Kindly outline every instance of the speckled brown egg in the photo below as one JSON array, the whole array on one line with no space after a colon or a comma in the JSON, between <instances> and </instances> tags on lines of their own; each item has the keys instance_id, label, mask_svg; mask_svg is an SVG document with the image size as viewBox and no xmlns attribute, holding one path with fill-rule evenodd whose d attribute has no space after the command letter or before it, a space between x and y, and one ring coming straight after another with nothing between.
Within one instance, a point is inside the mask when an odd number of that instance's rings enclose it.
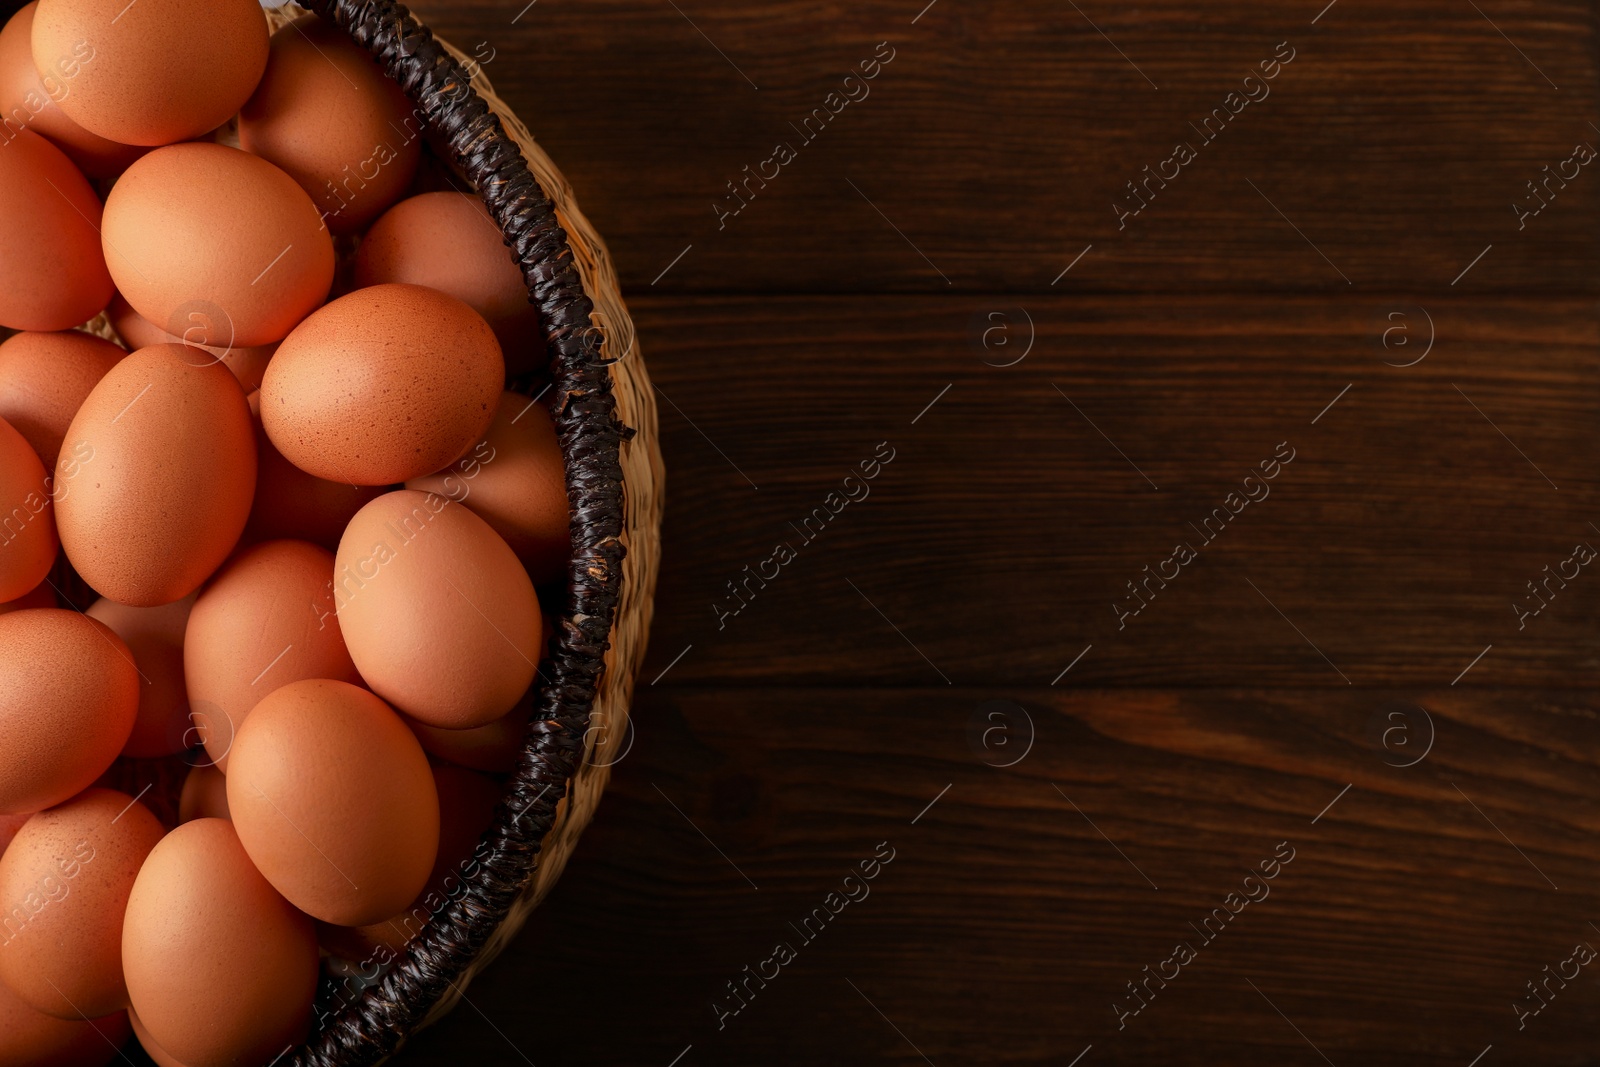
<instances>
[{"instance_id":1,"label":"speckled brown egg","mask_svg":"<svg viewBox=\"0 0 1600 1067\"><path fill-rule=\"evenodd\" d=\"M213 763L226 772L231 748L251 711L261 700L283 685L309 678L333 679L354 684L360 681L339 626L332 590L334 555L326 549L304 541L284 540L259 544L238 553L203 590L188 621L183 654L189 697L199 734Z\"/></svg>"},{"instance_id":2,"label":"speckled brown egg","mask_svg":"<svg viewBox=\"0 0 1600 1067\"><path fill-rule=\"evenodd\" d=\"M99 337L78 330L46 333L22 332L0 343L0 414L26 438L48 470L54 470L64 437L71 421L95 385L126 355L121 348Z\"/></svg>"},{"instance_id":3,"label":"speckled brown egg","mask_svg":"<svg viewBox=\"0 0 1600 1067\"><path fill-rule=\"evenodd\" d=\"M494 778L457 766L438 764L432 770L440 808L439 847L426 888L403 912L361 928L319 924L319 941L332 952L358 964L379 957L380 949L397 954L428 922L432 914L459 897L476 872L475 853L481 836L491 823L503 788Z\"/></svg>"},{"instance_id":4,"label":"speckled brown egg","mask_svg":"<svg viewBox=\"0 0 1600 1067\"><path fill-rule=\"evenodd\" d=\"M307 1035L318 972L318 952L312 922L287 902L254 867L228 820L204 818L185 823L162 839L151 852L133 885L123 925L124 972L133 1008L150 1037L179 1062L194 1067L265 1064Z\"/></svg>"},{"instance_id":5,"label":"speckled brown egg","mask_svg":"<svg viewBox=\"0 0 1600 1067\"><path fill-rule=\"evenodd\" d=\"M129 648L107 626L78 612L51 608L0 614L0 813L32 813L64 801L91 785L114 761L131 733L138 709L140 680Z\"/></svg>"},{"instance_id":6,"label":"speckled brown egg","mask_svg":"<svg viewBox=\"0 0 1600 1067\"><path fill-rule=\"evenodd\" d=\"M28 129L0 143L0 326L21 330L52 331L70 329L96 316L110 301L113 287L101 248L102 204L82 174L59 149Z\"/></svg>"},{"instance_id":7,"label":"speckled brown egg","mask_svg":"<svg viewBox=\"0 0 1600 1067\"><path fill-rule=\"evenodd\" d=\"M36 69L32 54L31 37L36 0L19 9L0 31L0 116L16 129L31 129L56 145L90 178L109 178L117 175L147 150L143 147L123 145L92 134L67 117L54 101L69 94L82 61L75 55L43 75Z\"/></svg>"},{"instance_id":8,"label":"speckled brown egg","mask_svg":"<svg viewBox=\"0 0 1600 1067\"><path fill-rule=\"evenodd\" d=\"M318 478L299 469L282 456L267 436L259 418L259 395L259 391L249 397L257 432L258 476L255 497L245 536L247 542L287 539L305 540L335 551L346 526L361 507L386 491L384 487L360 486Z\"/></svg>"},{"instance_id":9,"label":"speckled brown egg","mask_svg":"<svg viewBox=\"0 0 1600 1067\"><path fill-rule=\"evenodd\" d=\"M0 1064L33 1067L103 1067L119 1056L118 1050L126 1043L130 1030L128 1015L122 1010L91 1021L72 1021L60 1019L35 1011L0 984Z\"/></svg>"},{"instance_id":10,"label":"speckled brown egg","mask_svg":"<svg viewBox=\"0 0 1600 1067\"><path fill-rule=\"evenodd\" d=\"M503 384L504 366L498 342L484 319L458 299L422 286L387 284L358 290L326 305L306 319L281 345L262 382L261 415L266 432L280 452L296 466L321 478L360 485L390 485L444 468L469 450L489 428Z\"/></svg>"},{"instance_id":11,"label":"speckled brown egg","mask_svg":"<svg viewBox=\"0 0 1600 1067\"><path fill-rule=\"evenodd\" d=\"M97 384L70 426L54 481L55 506L64 549L80 575L99 593L122 604L148 607L180 600L196 590L232 551L245 525L253 497L256 467L255 443L248 405L235 377L205 354L184 346L164 345L143 349L125 358Z\"/></svg>"},{"instance_id":12,"label":"speckled brown egg","mask_svg":"<svg viewBox=\"0 0 1600 1067\"><path fill-rule=\"evenodd\" d=\"M222 771L212 764L204 763L192 767L185 778L179 801L179 822L184 823L200 818L230 818L226 795L226 780Z\"/></svg>"},{"instance_id":13,"label":"speckled brown egg","mask_svg":"<svg viewBox=\"0 0 1600 1067\"><path fill-rule=\"evenodd\" d=\"M444 291L464 301L488 321L501 343L507 368L515 375L545 366L547 357L538 310L530 302L528 288L501 233L480 198L459 192L428 192L409 198L392 207L372 226L357 252L354 268L355 285L363 287L392 282L420 284Z\"/></svg>"},{"instance_id":14,"label":"speckled brown egg","mask_svg":"<svg viewBox=\"0 0 1600 1067\"><path fill-rule=\"evenodd\" d=\"M224 124L251 95L265 68L269 35L264 14L255 0L39 0L32 30L32 52L38 73L70 74L70 90L58 100L62 110L80 126L104 138L130 145L164 145L199 136Z\"/></svg>"},{"instance_id":15,"label":"speckled brown egg","mask_svg":"<svg viewBox=\"0 0 1600 1067\"><path fill-rule=\"evenodd\" d=\"M378 497L352 520L338 551L333 584L340 624L357 669L373 690L406 715L434 726L461 730L484 725L509 713L534 679L542 625L541 610L528 575L502 538L468 509L437 495L405 490Z\"/></svg>"},{"instance_id":16,"label":"speckled brown egg","mask_svg":"<svg viewBox=\"0 0 1600 1067\"><path fill-rule=\"evenodd\" d=\"M561 449L549 411L528 397L507 391L500 399L494 419L484 440L445 470L406 482L407 488L436 493L463 504L486 521L513 548L537 586L563 575L571 554L569 508Z\"/></svg>"},{"instance_id":17,"label":"speckled brown egg","mask_svg":"<svg viewBox=\"0 0 1600 1067\"><path fill-rule=\"evenodd\" d=\"M183 648L185 628L195 599L192 595L174 603L153 607L133 607L102 598L89 607L86 614L108 625L130 648L140 675L140 703L135 725L122 754L134 758L154 758L184 751L192 737L184 675Z\"/></svg>"},{"instance_id":18,"label":"speckled brown egg","mask_svg":"<svg viewBox=\"0 0 1600 1067\"><path fill-rule=\"evenodd\" d=\"M225 320L198 307L183 309L183 319L173 325L181 330L183 336L160 329L137 313L120 293L114 296L106 311L110 323L131 351L160 344L186 344L203 349L215 357L233 373L247 394L258 390L267 365L277 348L277 343L251 347L229 347L228 337L231 333ZM205 344L208 339L221 335L223 344Z\"/></svg>"},{"instance_id":19,"label":"speckled brown egg","mask_svg":"<svg viewBox=\"0 0 1600 1067\"><path fill-rule=\"evenodd\" d=\"M43 464L22 434L4 419L0 417L0 603L23 597L43 582L54 562L58 543L54 509Z\"/></svg>"},{"instance_id":20,"label":"speckled brown egg","mask_svg":"<svg viewBox=\"0 0 1600 1067\"><path fill-rule=\"evenodd\" d=\"M0 860L0 905L11 920L0 940L0 981L36 1010L65 1019L96 1018L128 1006L122 966L122 920L129 892L146 856L166 831L145 805L118 791L95 788L30 818Z\"/></svg>"},{"instance_id":21,"label":"speckled brown egg","mask_svg":"<svg viewBox=\"0 0 1600 1067\"><path fill-rule=\"evenodd\" d=\"M242 107L239 118L239 147L265 158L287 172L312 196L334 234L357 233L398 199L410 185L420 159L422 119L399 86L384 74L367 52L336 27L314 15L303 15L273 34L267 68L252 98Z\"/></svg>"},{"instance_id":22,"label":"speckled brown egg","mask_svg":"<svg viewBox=\"0 0 1600 1067\"><path fill-rule=\"evenodd\" d=\"M274 691L254 708L235 740L227 772L228 805L241 841L258 870L296 907L321 921L348 926L375 922L398 913L415 898L427 882L439 845L439 804L426 756L398 716L371 692L343 682L317 679L295 682Z\"/></svg>"},{"instance_id":23,"label":"speckled brown egg","mask_svg":"<svg viewBox=\"0 0 1600 1067\"><path fill-rule=\"evenodd\" d=\"M327 297L333 278L334 258L331 238L309 196L286 173L266 161L239 150L212 143L184 143L153 151L128 168L107 197L103 227L104 255L117 289L143 318L191 342L227 348L259 346L280 340ZM192 332L197 320L203 324L203 336Z\"/></svg>"}]
</instances>

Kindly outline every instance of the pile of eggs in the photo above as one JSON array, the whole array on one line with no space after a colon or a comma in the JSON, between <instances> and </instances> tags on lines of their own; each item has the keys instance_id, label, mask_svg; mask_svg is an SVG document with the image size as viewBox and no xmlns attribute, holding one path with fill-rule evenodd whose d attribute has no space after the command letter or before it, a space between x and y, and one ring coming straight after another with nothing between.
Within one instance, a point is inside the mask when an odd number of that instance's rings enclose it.
<instances>
[{"instance_id":1,"label":"pile of eggs","mask_svg":"<svg viewBox=\"0 0 1600 1067\"><path fill-rule=\"evenodd\" d=\"M543 380L541 325L499 231L428 144L420 113L339 30L305 15L273 33L255 0L35 0L0 29L0 815L0 1064L105 1065L133 1036L159 1065L265 1065L310 1034L320 975L374 977L470 879L536 698L537 666L552 636L539 598L558 597L571 549L562 459L550 411L505 383Z\"/></svg>"}]
</instances>

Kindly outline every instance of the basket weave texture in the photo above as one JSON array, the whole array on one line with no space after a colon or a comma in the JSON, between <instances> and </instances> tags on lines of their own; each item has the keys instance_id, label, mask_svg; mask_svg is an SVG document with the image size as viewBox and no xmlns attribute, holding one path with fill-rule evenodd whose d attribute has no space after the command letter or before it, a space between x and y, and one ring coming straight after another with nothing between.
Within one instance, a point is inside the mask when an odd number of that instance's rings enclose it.
<instances>
[{"instance_id":1,"label":"basket weave texture","mask_svg":"<svg viewBox=\"0 0 1600 1067\"><path fill-rule=\"evenodd\" d=\"M540 665L539 692L524 749L474 866L446 907L438 910L379 981L359 992L325 986L319 998L326 1025L279 1062L321 1067L375 1064L390 1056L414 1032L451 1010L472 977L506 945L561 874L608 781L610 767L627 752L629 706L646 645L659 557L663 475L653 394L606 246L578 208L569 185L523 124L495 94L480 69L391 0L308 0L267 13L274 29L307 9L347 31L409 95L436 149L479 194L505 236L542 317L550 358L552 408L566 465L573 540L566 595L550 657Z\"/></svg>"}]
</instances>

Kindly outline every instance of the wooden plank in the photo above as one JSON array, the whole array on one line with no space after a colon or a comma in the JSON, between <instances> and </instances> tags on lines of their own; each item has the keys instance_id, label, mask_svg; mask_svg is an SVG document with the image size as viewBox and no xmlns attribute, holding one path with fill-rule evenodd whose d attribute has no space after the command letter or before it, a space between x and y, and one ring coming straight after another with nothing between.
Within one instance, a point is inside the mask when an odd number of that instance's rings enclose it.
<instances>
[{"instance_id":1,"label":"wooden plank","mask_svg":"<svg viewBox=\"0 0 1600 1067\"><path fill-rule=\"evenodd\" d=\"M650 299L636 305L644 351L660 391L668 481L667 546L648 681L670 666L675 683L1048 684L1092 644L1064 684L1448 685L1470 666L1462 685L1588 684L1600 653L1600 588L1571 557L1578 543L1600 545L1595 499L1600 396L1594 389L1596 324L1588 301L1183 298L901 298ZM885 440L897 457L818 533L814 513ZM1271 492L1216 532L1230 493ZM1266 485L1243 480L1286 448L1296 457ZM1180 542L1199 552L1187 566L1167 562ZM1545 567L1575 575L1564 590ZM783 543L797 558L777 567Z\"/></svg>"},{"instance_id":2,"label":"wooden plank","mask_svg":"<svg viewBox=\"0 0 1600 1067\"><path fill-rule=\"evenodd\" d=\"M1285 4L1256 0L1203 10L1181 0L1125 5L966 4L920 0L751 5L734 0L556 2L421 0L416 9L462 48L491 58L485 72L563 167L618 259L626 292L659 291L1045 291L1086 245L1095 247L1058 285L1068 290L1325 291L1338 289L1443 291L1490 243L1495 246L1456 286L1471 291L1595 291L1600 274L1593 234L1600 182L1574 163L1545 211L1520 225L1514 203L1537 206L1526 185L1558 167L1581 141L1597 146L1595 22L1591 3L1337 0ZM895 58L820 130L794 130L887 40ZM1148 186L1149 207L1121 228L1115 204L1149 167L1177 177ZM1285 44L1294 58L1244 104L1245 80ZM738 207L726 184L745 181L745 166L771 177L741 192L749 207L723 221L718 211ZM1219 132L1196 130L1208 114L1242 108ZM1191 145L1193 162L1165 165L1179 143ZM796 158L762 167L787 142Z\"/></svg>"},{"instance_id":3,"label":"wooden plank","mask_svg":"<svg viewBox=\"0 0 1600 1067\"><path fill-rule=\"evenodd\" d=\"M1468 1063L1491 1043L1496 1063L1583 1062L1598 1014L1590 981L1573 982L1520 1030L1513 1004L1581 941L1598 946L1592 839L1600 828L1600 708L1594 692L1470 691L1445 686L1425 691L1311 691L807 690L666 688L640 703L635 744L563 881L508 954L469 989L473 1003L417 1039L412 1062L443 1062L466 1049L483 1061L516 1062L508 1041L537 1063L666 1065L691 1044L682 1064L923 1062L994 1064L1066 1064L1092 1043L1084 1063L1321 1062L1309 1042L1336 1064ZM790 929L886 840L896 859L809 944ZM719 1029L714 1000L730 1005L725 983L769 957L777 941L792 942L798 957ZM1207 943L1193 929L1285 843L1295 857ZM1167 959L1181 940L1198 956L1121 1029L1112 1004L1133 1005L1125 984ZM1035 744L1012 768L1027 726L1013 711L1007 746L974 744L973 717L993 698L1014 701L1031 716ZM1372 731L1412 701L1407 744Z\"/></svg>"}]
</instances>

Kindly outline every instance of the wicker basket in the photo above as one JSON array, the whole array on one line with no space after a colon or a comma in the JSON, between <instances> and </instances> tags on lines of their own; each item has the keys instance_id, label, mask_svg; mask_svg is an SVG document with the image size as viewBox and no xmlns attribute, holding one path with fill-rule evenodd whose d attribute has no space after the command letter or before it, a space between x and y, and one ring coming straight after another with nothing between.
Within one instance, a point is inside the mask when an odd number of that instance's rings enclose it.
<instances>
[{"instance_id":1,"label":"wicker basket","mask_svg":"<svg viewBox=\"0 0 1600 1067\"><path fill-rule=\"evenodd\" d=\"M481 196L517 258L546 328L556 422L567 467L574 550L553 653L540 667L542 685L523 752L479 854L489 856L376 982L353 994L348 983L325 982L318 999L325 1025L279 1063L305 1065L373 1065L395 1052L407 1036L450 1011L470 979L504 947L555 882L592 815L624 743L633 683L644 657L659 557L662 471L653 394L606 246L580 211L559 171L464 54L434 37L402 5L385 0L305 0L305 7L342 28L372 54L426 117L430 142ZM292 5L267 13L275 28L304 11Z\"/></svg>"}]
</instances>

